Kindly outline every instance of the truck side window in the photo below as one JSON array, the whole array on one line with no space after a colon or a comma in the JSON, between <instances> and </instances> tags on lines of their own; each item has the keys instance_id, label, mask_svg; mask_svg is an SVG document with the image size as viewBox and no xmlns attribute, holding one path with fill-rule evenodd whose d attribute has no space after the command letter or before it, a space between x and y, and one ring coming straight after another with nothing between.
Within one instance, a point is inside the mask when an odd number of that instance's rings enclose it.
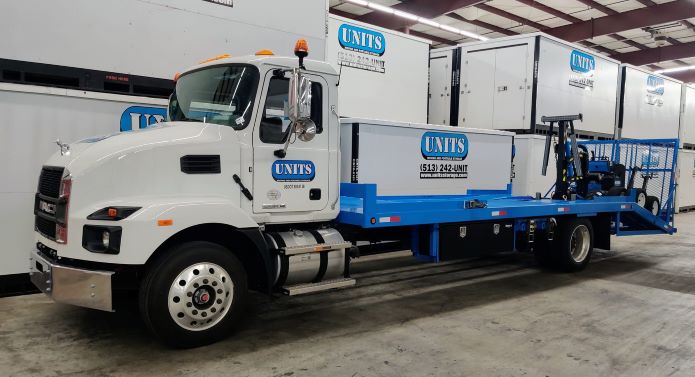
<instances>
[{"instance_id":1,"label":"truck side window","mask_svg":"<svg viewBox=\"0 0 695 377\"><path fill-rule=\"evenodd\" d=\"M285 78L272 77L269 83L266 99L262 114L259 135L262 142L274 144L282 144L285 140L285 133L290 124L290 120L284 116L287 105L289 86L289 79ZM311 95L311 118L317 126L317 133L321 133L323 128L322 123L323 113L322 87L320 83L312 82Z\"/></svg>"}]
</instances>

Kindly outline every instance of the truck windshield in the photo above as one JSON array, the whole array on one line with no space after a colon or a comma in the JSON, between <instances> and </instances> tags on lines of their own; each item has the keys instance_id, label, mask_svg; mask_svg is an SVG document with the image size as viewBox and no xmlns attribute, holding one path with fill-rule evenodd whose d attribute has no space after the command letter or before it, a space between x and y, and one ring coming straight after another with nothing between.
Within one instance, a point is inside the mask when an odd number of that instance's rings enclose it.
<instances>
[{"instance_id":1,"label":"truck windshield","mask_svg":"<svg viewBox=\"0 0 695 377\"><path fill-rule=\"evenodd\" d=\"M258 68L248 65L228 65L211 67L192 72L182 76L177 81L175 90L170 99L169 106L169 116L171 121L193 121L213 123L232 127L236 129L243 129L249 124L251 116L259 78Z\"/></svg>"}]
</instances>

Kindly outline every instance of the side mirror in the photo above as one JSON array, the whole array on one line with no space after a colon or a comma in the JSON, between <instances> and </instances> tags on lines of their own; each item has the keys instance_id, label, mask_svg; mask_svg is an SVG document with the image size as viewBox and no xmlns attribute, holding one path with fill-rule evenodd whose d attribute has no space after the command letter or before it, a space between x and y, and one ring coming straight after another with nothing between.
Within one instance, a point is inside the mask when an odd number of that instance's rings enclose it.
<instances>
[{"instance_id":1,"label":"side mirror","mask_svg":"<svg viewBox=\"0 0 695 377\"><path fill-rule=\"evenodd\" d=\"M312 84L310 80L301 74L299 69L294 68L292 72L289 82L288 107L288 117L293 123L301 120L310 118L311 114L311 88Z\"/></svg>"}]
</instances>

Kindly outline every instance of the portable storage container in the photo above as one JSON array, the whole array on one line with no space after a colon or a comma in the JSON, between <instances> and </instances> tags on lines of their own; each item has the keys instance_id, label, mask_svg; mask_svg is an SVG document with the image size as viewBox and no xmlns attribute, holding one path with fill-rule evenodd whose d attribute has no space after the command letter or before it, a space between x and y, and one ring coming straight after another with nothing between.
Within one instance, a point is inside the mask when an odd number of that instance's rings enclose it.
<instances>
[{"instance_id":1,"label":"portable storage container","mask_svg":"<svg viewBox=\"0 0 695 377\"><path fill-rule=\"evenodd\" d=\"M618 122L618 133L621 138L637 139L662 138L678 138L681 109L682 82L669 77L657 74L632 65L622 64L621 69L621 85Z\"/></svg>"},{"instance_id":2,"label":"portable storage container","mask_svg":"<svg viewBox=\"0 0 695 377\"><path fill-rule=\"evenodd\" d=\"M0 207L6 215L4 221L0 221L0 238L5 241L2 251L2 262L0 266L0 276L29 272L27 245L34 243L34 217L33 210L38 178L43 162L59 149L54 141L71 142L97 135L106 135L124 130L137 129L162 120L166 117L166 100L44 87L0 83L0 112L3 116L3 124L0 128L0 161L8 162L0 165L0 176L9 178L0 180Z\"/></svg>"},{"instance_id":3,"label":"portable storage container","mask_svg":"<svg viewBox=\"0 0 695 377\"><path fill-rule=\"evenodd\" d=\"M328 34L326 42L326 61L340 73L339 98L339 108L341 116L423 123L427 123L427 101L429 50L430 42L420 38L329 14L328 23Z\"/></svg>"},{"instance_id":4,"label":"portable storage container","mask_svg":"<svg viewBox=\"0 0 695 377\"><path fill-rule=\"evenodd\" d=\"M556 172L552 149L546 176L541 175L543 161L546 137L544 135L526 134L523 135L516 135L514 139L515 151L513 166L512 190L513 194L522 196L527 195L533 196L538 192L544 195L549 191L555 182Z\"/></svg>"},{"instance_id":5,"label":"portable storage container","mask_svg":"<svg viewBox=\"0 0 695 377\"><path fill-rule=\"evenodd\" d=\"M511 169L513 134L509 132L489 130L458 128L454 127L350 118L341 119L341 181L355 183L376 183L379 196L428 195L461 195L486 191L505 192L509 189Z\"/></svg>"},{"instance_id":6,"label":"portable storage container","mask_svg":"<svg viewBox=\"0 0 695 377\"><path fill-rule=\"evenodd\" d=\"M680 211L686 211L695 210L695 150L689 150L681 149L679 152L678 161L679 171L677 191L676 208Z\"/></svg>"},{"instance_id":7,"label":"portable storage container","mask_svg":"<svg viewBox=\"0 0 695 377\"><path fill-rule=\"evenodd\" d=\"M489 129L512 130L525 133L534 133L543 116L583 113L584 121L575 125L582 133L614 136L619 73L619 62L592 52L587 49L541 33L534 33L432 50L430 54L430 78L429 123Z\"/></svg>"},{"instance_id":8,"label":"portable storage container","mask_svg":"<svg viewBox=\"0 0 695 377\"><path fill-rule=\"evenodd\" d=\"M695 150L695 86L685 85L684 83L682 93L682 111L680 125L680 134L681 146L687 149Z\"/></svg>"}]
</instances>

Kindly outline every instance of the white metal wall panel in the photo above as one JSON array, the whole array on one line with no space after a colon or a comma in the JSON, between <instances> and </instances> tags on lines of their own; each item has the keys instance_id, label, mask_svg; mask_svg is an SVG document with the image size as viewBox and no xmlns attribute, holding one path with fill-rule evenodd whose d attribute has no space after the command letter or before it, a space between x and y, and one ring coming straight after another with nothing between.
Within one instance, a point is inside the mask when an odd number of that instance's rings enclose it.
<instances>
[{"instance_id":1,"label":"white metal wall panel","mask_svg":"<svg viewBox=\"0 0 695 377\"><path fill-rule=\"evenodd\" d=\"M691 209L695 208L695 151L680 149L678 159L679 173L677 191L677 198L676 207L680 209Z\"/></svg>"},{"instance_id":2,"label":"white metal wall panel","mask_svg":"<svg viewBox=\"0 0 695 377\"><path fill-rule=\"evenodd\" d=\"M695 146L695 88L688 85L684 86L683 112L680 125L680 132L681 142Z\"/></svg>"},{"instance_id":3,"label":"white metal wall panel","mask_svg":"<svg viewBox=\"0 0 695 377\"><path fill-rule=\"evenodd\" d=\"M526 64L529 58L528 53L529 45L522 45L499 49L494 50L496 55L495 60L494 99L494 105L493 128L502 130L507 129L522 129L527 127L526 100L527 93L531 90L527 90L528 72Z\"/></svg>"},{"instance_id":4,"label":"white metal wall panel","mask_svg":"<svg viewBox=\"0 0 695 377\"><path fill-rule=\"evenodd\" d=\"M51 88L4 84L0 87L0 113L4 119L0 127L0 177L0 208L5 215L0 218L0 237L3 241L0 245L0 275L28 272L28 252L34 240L33 208L39 173L43 164L58 148L55 141L71 142L92 136L119 132L121 117L132 106L163 108L167 101L153 99ZM130 120L130 113L125 115Z\"/></svg>"},{"instance_id":5,"label":"white metal wall panel","mask_svg":"<svg viewBox=\"0 0 695 377\"><path fill-rule=\"evenodd\" d=\"M429 94L428 123L443 125L450 125L451 90L452 68L452 59L453 51L449 49L435 52L434 49L430 55L429 78Z\"/></svg>"},{"instance_id":6,"label":"white metal wall panel","mask_svg":"<svg viewBox=\"0 0 695 377\"><path fill-rule=\"evenodd\" d=\"M614 135L616 117L619 69L619 63L604 58L597 54L592 54L568 44L562 43L543 37L540 44L537 92L536 124L540 124L542 116L564 115L582 113L584 117L584 121L575 123L575 129L609 135ZM571 64L573 51L590 55L593 59L595 69L585 72L576 72ZM583 87L577 82L582 80L589 84Z\"/></svg>"},{"instance_id":7,"label":"white metal wall panel","mask_svg":"<svg viewBox=\"0 0 695 377\"><path fill-rule=\"evenodd\" d=\"M429 42L415 37L336 16L330 14L328 22L328 33L326 49L326 60L340 73L339 98L338 107L342 116L393 120L397 121L427 123ZM379 37L379 43L374 42Z\"/></svg>"},{"instance_id":8,"label":"white metal wall panel","mask_svg":"<svg viewBox=\"0 0 695 377\"><path fill-rule=\"evenodd\" d=\"M459 117L461 121L459 125L466 127L485 129L493 129L494 112L495 78L496 51L492 49L465 53L462 54L461 90Z\"/></svg>"},{"instance_id":9,"label":"white metal wall panel","mask_svg":"<svg viewBox=\"0 0 695 377\"><path fill-rule=\"evenodd\" d=\"M677 138L679 134L681 99L681 82L670 78L638 69L624 64L624 89L622 93L622 122L621 137L638 139L651 138Z\"/></svg>"},{"instance_id":10,"label":"white metal wall panel","mask_svg":"<svg viewBox=\"0 0 695 377\"><path fill-rule=\"evenodd\" d=\"M270 49L281 55L292 55L295 40L300 38L308 39L311 57L322 61L325 55L325 33L328 1L324 0L283 1L263 0L234 0L233 8L205 1L173 0L69 0L53 1L31 0L2 0L0 5L0 50L3 58L171 79L175 73L196 64L202 60L225 53L237 56L251 54L261 49Z\"/></svg>"}]
</instances>

